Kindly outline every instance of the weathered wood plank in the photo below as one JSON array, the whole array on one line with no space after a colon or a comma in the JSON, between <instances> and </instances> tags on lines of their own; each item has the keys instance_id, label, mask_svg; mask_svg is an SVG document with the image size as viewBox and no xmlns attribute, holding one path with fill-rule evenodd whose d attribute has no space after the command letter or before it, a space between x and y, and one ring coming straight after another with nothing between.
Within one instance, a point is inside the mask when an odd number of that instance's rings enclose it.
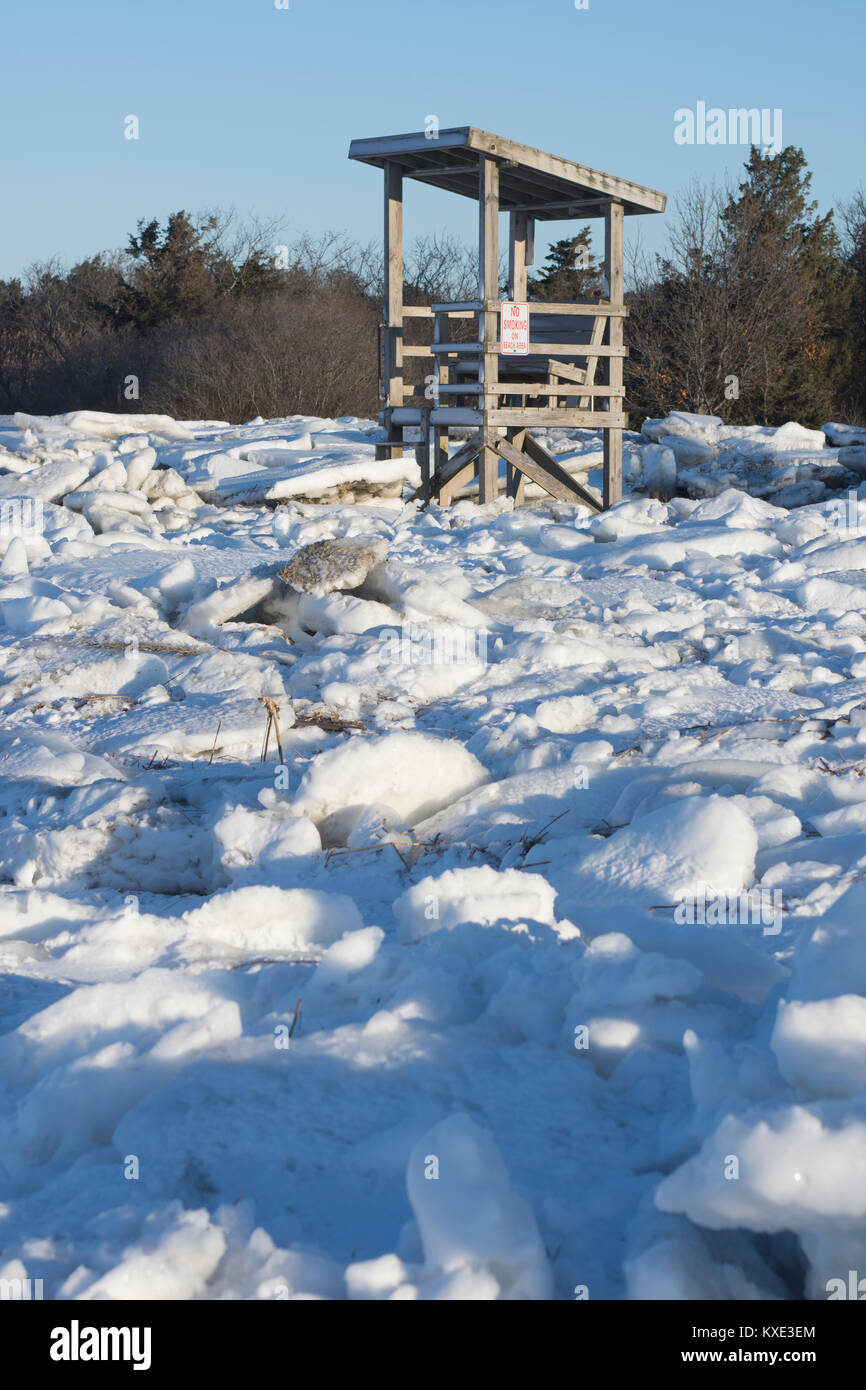
<instances>
[{"instance_id":1,"label":"weathered wood plank","mask_svg":"<svg viewBox=\"0 0 866 1390\"><path fill-rule=\"evenodd\" d=\"M566 395L578 395L577 391L570 390L571 383L561 381L549 385L534 383L516 383L509 380L499 383L500 394L535 395L548 395L555 397ZM615 388L609 386L593 387L593 395L608 397L624 397L625 393L623 387ZM574 383L583 386L585 383Z\"/></svg>"},{"instance_id":2,"label":"weathered wood plank","mask_svg":"<svg viewBox=\"0 0 866 1390\"><path fill-rule=\"evenodd\" d=\"M432 442L431 435L430 410L422 410L421 431L421 438L415 449L416 461L421 471L421 483L420 490L425 499L429 497L431 473L431 446Z\"/></svg>"},{"instance_id":3,"label":"weathered wood plank","mask_svg":"<svg viewBox=\"0 0 866 1390\"><path fill-rule=\"evenodd\" d=\"M619 203L612 203L605 213L605 272L609 299L612 304L622 304L624 292L623 266L624 248L623 206ZM604 431L604 505L608 507L619 501L622 495L622 428L614 423ZM621 388L623 381L623 358L613 354L609 360L609 381L612 388ZM612 348L623 347L623 320L611 318L609 328L609 341Z\"/></svg>"},{"instance_id":4,"label":"weathered wood plank","mask_svg":"<svg viewBox=\"0 0 866 1390\"><path fill-rule=\"evenodd\" d=\"M597 500L544 451L527 432L523 450L518 449L506 439L500 439L498 447L503 458L558 500L569 501L580 501L598 511L602 508Z\"/></svg>"},{"instance_id":5,"label":"weathered wood plank","mask_svg":"<svg viewBox=\"0 0 866 1390\"><path fill-rule=\"evenodd\" d=\"M525 474L511 463L506 464L506 496L512 499L516 505L521 505L525 499L525 485L526 479Z\"/></svg>"},{"instance_id":6,"label":"weathered wood plank","mask_svg":"<svg viewBox=\"0 0 866 1390\"><path fill-rule=\"evenodd\" d=\"M596 319L592 332L590 345L594 350L592 356L588 358L587 369L584 384L588 386L594 386L599 356L607 356L611 354L611 344L603 344L602 339L608 324L614 322L600 317ZM589 408L592 400L592 395L580 396L578 403L579 408Z\"/></svg>"},{"instance_id":7,"label":"weathered wood plank","mask_svg":"<svg viewBox=\"0 0 866 1390\"><path fill-rule=\"evenodd\" d=\"M424 130L397 135L352 140L348 157L358 160L379 163L392 157L416 154L424 161L418 170L429 177L436 165L431 156L440 156L439 168L455 160L447 151L462 148L515 163L520 171L531 171L545 177L539 183L539 203L560 197L569 198L572 189L624 200L630 211L663 212L666 201L665 195L647 187L472 127L440 128L434 146ZM462 157L459 172L455 177L462 173Z\"/></svg>"},{"instance_id":8,"label":"weathered wood plank","mask_svg":"<svg viewBox=\"0 0 866 1390\"><path fill-rule=\"evenodd\" d=\"M557 356L586 357L606 356L613 357L621 356L621 345L609 351L598 350L590 343L550 343L529 341L529 355L536 354L551 357ZM599 345L600 348L611 345Z\"/></svg>"},{"instance_id":9,"label":"weathered wood plank","mask_svg":"<svg viewBox=\"0 0 866 1390\"><path fill-rule=\"evenodd\" d=\"M475 128L470 128L467 146L489 154L494 154L506 160L514 160L519 166L533 170L559 180L643 207L650 211L664 212L666 198L664 194L639 184L498 136Z\"/></svg>"},{"instance_id":10,"label":"weathered wood plank","mask_svg":"<svg viewBox=\"0 0 866 1390\"><path fill-rule=\"evenodd\" d=\"M586 376L586 368L579 368L567 363L559 362L550 362L549 367L551 375L558 380L583 384Z\"/></svg>"},{"instance_id":11,"label":"weathered wood plank","mask_svg":"<svg viewBox=\"0 0 866 1390\"><path fill-rule=\"evenodd\" d=\"M467 300L465 301L455 301L433 302L430 306L435 313L445 312L451 315L469 315L479 311L484 307L480 300Z\"/></svg>"},{"instance_id":12,"label":"weathered wood plank","mask_svg":"<svg viewBox=\"0 0 866 1390\"><path fill-rule=\"evenodd\" d=\"M432 142L424 131L368 138L352 139L348 158L364 161L371 158L381 159L404 152L421 151L429 148ZM470 127L440 129L437 135L436 145L437 149L453 149L467 146Z\"/></svg>"},{"instance_id":13,"label":"weathered wood plank","mask_svg":"<svg viewBox=\"0 0 866 1390\"><path fill-rule=\"evenodd\" d=\"M526 478L524 473L510 462L506 461L506 495L512 498L516 506L522 504L525 498L525 486ZM508 430L508 440L515 449L522 450L526 434L525 429Z\"/></svg>"},{"instance_id":14,"label":"weathered wood plank","mask_svg":"<svg viewBox=\"0 0 866 1390\"><path fill-rule=\"evenodd\" d=\"M624 346L614 349L610 345L602 342L594 343L591 337L603 334L607 321L601 318L594 324L590 341L582 344L573 344L571 350L573 355L595 359L617 356L628 357L629 353L628 348ZM542 351L547 351L549 344L539 345ZM550 364L554 370L559 370L557 363Z\"/></svg>"},{"instance_id":15,"label":"weathered wood plank","mask_svg":"<svg viewBox=\"0 0 866 1390\"><path fill-rule=\"evenodd\" d=\"M483 444L483 434L479 431L468 440L447 460L443 460L431 479L431 485L434 491L443 483L448 482L454 474L458 472L470 461L476 457Z\"/></svg>"},{"instance_id":16,"label":"weathered wood plank","mask_svg":"<svg viewBox=\"0 0 866 1390\"><path fill-rule=\"evenodd\" d=\"M586 357L621 357L625 355L621 345L615 346L600 344L596 346L589 343L560 343L530 342L528 355ZM423 352L468 354L476 355L486 350L481 342L447 343L434 344L427 348L416 348L408 347L403 350L406 355L418 355ZM515 356L515 362L520 360Z\"/></svg>"},{"instance_id":17,"label":"weathered wood plank","mask_svg":"<svg viewBox=\"0 0 866 1390\"><path fill-rule=\"evenodd\" d=\"M438 498L440 504L444 506L449 505L453 502L455 496L469 483L476 477L478 470L478 458L466 464L463 468L443 485Z\"/></svg>"},{"instance_id":18,"label":"weathered wood plank","mask_svg":"<svg viewBox=\"0 0 866 1390\"><path fill-rule=\"evenodd\" d=\"M514 302L525 302L527 297L527 235L529 218L526 213L511 213L509 221L509 295Z\"/></svg>"},{"instance_id":19,"label":"weathered wood plank","mask_svg":"<svg viewBox=\"0 0 866 1390\"><path fill-rule=\"evenodd\" d=\"M629 311L626 305L612 305L604 301L596 304L583 304L557 301L553 302L541 301L529 301L529 314L566 314L571 316L592 318L599 317L628 317Z\"/></svg>"},{"instance_id":20,"label":"weathered wood plank","mask_svg":"<svg viewBox=\"0 0 866 1390\"><path fill-rule=\"evenodd\" d=\"M561 474L570 479L572 484L578 491L582 499L597 510L602 510L602 504L594 493L587 491L582 485L577 483L573 476L527 431L523 447L525 453L541 466L545 467L555 476ZM582 467L580 471L585 472L591 469Z\"/></svg>"},{"instance_id":21,"label":"weathered wood plank","mask_svg":"<svg viewBox=\"0 0 866 1390\"><path fill-rule=\"evenodd\" d=\"M499 488L499 456L495 448L497 437L487 424L487 414L498 405L497 383L499 348L499 241L498 234L500 169L495 159L484 157L479 161L479 298L484 306L479 313L479 336L483 351L482 362L480 406L483 418L483 446L479 461L479 502L490 503L497 497Z\"/></svg>"},{"instance_id":22,"label":"weathered wood plank","mask_svg":"<svg viewBox=\"0 0 866 1390\"><path fill-rule=\"evenodd\" d=\"M557 211L562 214L562 220L578 219L584 216L595 217L599 215L597 210L607 205L608 198L572 198L550 202L513 203L509 198L505 210L516 213L528 213L536 216Z\"/></svg>"},{"instance_id":23,"label":"weathered wood plank","mask_svg":"<svg viewBox=\"0 0 866 1390\"><path fill-rule=\"evenodd\" d=\"M385 297L384 360L385 426L389 438L395 435L390 412L403 406L403 222L402 173L396 164L386 163L384 170L384 267ZM385 457L401 457L403 452L401 447L385 446Z\"/></svg>"},{"instance_id":24,"label":"weathered wood plank","mask_svg":"<svg viewBox=\"0 0 866 1390\"><path fill-rule=\"evenodd\" d=\"M549 384L535 382L523 383L509 380L496 383L497 395L532 395L557 397L561 396L578 395L577 391L570 390L571 385L585 385L580 381L561 380L557 383ZM440 388L440 394L464 395L481 394L486 390L483 385L470 382ZM615 388L606 385L592 388L594 396L623 398L625 394L624 388Z\"/></svg>"},{"instance_id":25,"label":"weathered wood plank","mask_svg":"<svg viewBox=\"0 0 866 1390\"><path fill-rule=\"evenodd\" d=\"M598 429L611 427L628 428L628 419L626 415L603 411L592 411L569 407L561 409L519 406L515 407L501 407L489 413L488 424L495 427L519 425L565 427Z\"/></svg>"}]
</instances>

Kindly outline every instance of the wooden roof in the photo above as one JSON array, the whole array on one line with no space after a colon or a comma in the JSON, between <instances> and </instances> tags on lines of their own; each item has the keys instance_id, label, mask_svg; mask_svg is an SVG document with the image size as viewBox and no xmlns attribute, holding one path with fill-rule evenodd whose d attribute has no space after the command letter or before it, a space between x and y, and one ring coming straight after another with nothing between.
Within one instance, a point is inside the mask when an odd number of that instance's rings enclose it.
<instances>
[{"instance_id":1,"label":"wooden roof","mask_svg":"<svg viewBox=\"0 0 866 1390\"><path fill-rule=\"evenodd\" d=\"M626 215L665 211L666 196L661 192L472 127L441 129L434 140L422 132L352 140L348 157L382 168L388 161L402 166L403 175L463 196L478 199L478 167L481 156L495 156L500 166L500 204L502 211L524 211L538 220L600 217L610 200L622 201Z\"/></svg>"}]
</instances>

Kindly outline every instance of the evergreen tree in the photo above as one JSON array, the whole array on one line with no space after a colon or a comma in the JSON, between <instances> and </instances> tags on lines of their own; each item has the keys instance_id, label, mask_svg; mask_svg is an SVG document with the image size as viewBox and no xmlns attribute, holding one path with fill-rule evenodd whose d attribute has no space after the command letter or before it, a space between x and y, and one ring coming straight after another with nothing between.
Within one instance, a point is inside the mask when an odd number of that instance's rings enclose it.
<instances>
[{"instance_id":1,"label":"evergreen tree","mask_svg":"<svg viewBox=\"0 0 866 1390\"><path fill-rule=\"evenodd\" d=\"M139 329L150 329L171 319L193 317L201 313L214 294L213 249L207 242L207 235L214 230L214 218L195 226L184 210L170 215L163 230L156 218L149 223L139 222L137 234L130 235L127 250L134 264L123 296L122 317Z\"/></svg>"},{"instance_id":2,"label":"evergreen tree","mask_svg":"<svg viewBox=\"0 0 866 1390\"><path fill-rule=\"evenodd\" d=\"M576 236L558 241L551 246L539 276L528 280L528 292L531 299L555 302L585 302L601 289L599 265L590 252L590 229L587 225Z\"/></svg>"},{"instance_id":3,"label":"evergreen tree","mask_svg":"<svg viewBox=\"0 0 866 1390\"><path fill-rule=\"evenodd\" d=\"M791 146L774 155L752 147L746 166L746 177L722 211L723 275L727 301L757 307L751 328L760 335L763 351L749 353L751 377L743 376L740 414L779 422L779 417L818 424L828 419L850 373L853 345L851 313L855 284L852 270L845 264L831 211L822 217L817 214L817 202L808 200L811 181L803 150ZM768 305L762 317L759 305Z\"/></svg>"},{"instance_id":4,"label":"evergreen tree","mask_svg":"<svg viewBox=\"0 0 866 1390\"><path fill-rule=\"evenodd\" d=\"M227 296L259 299L283 287L287 279L262 247L248 243L241 254L228 252L223 245L219 219L212 215L193 222L183 209L170 215L163 229L157 220L138 222L137 233L129 238L127 253L133 264L120 298L119 319L145 331L172 320L196 318Z\"/></svg>"},{"instance_id":5,"label":"evergreen tree","mask_svg":"<svg viewBox=\"0 0 866 1390\"><path fill-rule=\"evenodd\" d=\"M861 188L842 209L842 219L845 231L845 262L853 277L854 285L852 301L851 326L854 343L849 381L843 396L840 418L851 418L866 424L866 190Z\"/></svg>"}]
</instances>

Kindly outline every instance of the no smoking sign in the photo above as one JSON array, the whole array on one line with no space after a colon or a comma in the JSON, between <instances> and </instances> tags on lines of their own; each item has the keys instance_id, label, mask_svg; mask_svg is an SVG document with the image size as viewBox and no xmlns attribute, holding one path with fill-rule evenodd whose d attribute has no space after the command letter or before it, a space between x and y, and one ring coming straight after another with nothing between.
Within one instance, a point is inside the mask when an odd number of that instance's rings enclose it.
<instances>
[{"instance_id":1,"label":"no smoking sign","mask_svg":"<svg viewBox=\"0 0 866 1390\"><path fill-rule=\"evenodd\" d=\"M500 310L501 336L501 351L503 355L527 355L529 351L529 304L507 301L502 301Z\"/></svg>"}]
</instances>

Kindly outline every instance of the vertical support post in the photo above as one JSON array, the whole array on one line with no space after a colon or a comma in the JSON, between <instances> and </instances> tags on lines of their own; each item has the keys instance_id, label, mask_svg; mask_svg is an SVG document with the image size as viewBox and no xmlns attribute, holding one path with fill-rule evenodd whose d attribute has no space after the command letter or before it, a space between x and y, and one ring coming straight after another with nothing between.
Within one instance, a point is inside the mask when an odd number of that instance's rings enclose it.
<instances>
[{"instance_id":1,"label":"vertical support post","mask_svg":"<svg viewBox=\"0 0 866 1390\"><path fill-rule=\"evenodd\" d=\"M437 425L432 432L432 472L436 472L449 457L449 442L448 427ZM434 369L435 384L434 395L434 405L439 406L441 402L438 392L439 385L449 384L449 369L443 354L435 354ZM437 344L449 341L449 324L447 312L435 314L433 342Z\"/></svg>"},{"instance_id":2,"label":"vertical support post","mask_svg":"<svg viewBox=\"0 0 866 1390\"><path fill-rule=\"evenodd\" d=\"M392 411L403 404L404 391L403 368L403 180L401 167L388 161L384 169L384 206L385 364L384 379L386 402L383 418L387 438L402 437L402 428L392 426ZM383 446L381 457L402 457L402 447Z\"/></svg>"},{"instance_id":3,"label":"vertical support post","mask_svg":"<svg viewBox=\"0 0 866 1390\"><path fill-rule=\"evenodd\" d=\"M527 297L527 260L528 214L511 212L509 216L510 224L509 285L509 297L515 302L524 302Z\"/></svg>"},{"instance_id":4,"label":"vertical support post","mask_svg":"<svg viewBox=\"0 0 866 1390\"><path fill-rule=\"evenodd\" d=\"M499 168L495 160L486 156L481 158L479 172L479 297L483 306L479 316L480 338L482 346L482 378L483 394L479 397L484 443L479 460L479 501L483 503L494 500L498 493L499 456L494 447L495 432L488 424L490 412L496 408L497 396L499 339L498 318L499 301L498 268Z\"/></svg>"},{"instance_id":5,"label":"vertical support post","mask_svg":"<svg viewBox=\"0 0 866 1390\"><path fill-rule=\"evenodd\" d=\"M520 505L524 502L525 486L525 475L511 463L506 464L506 495L512 498L515 505ZM508 440L519 450L523 449L527 431L523 428L508 428L507 433Z\"/></svg>"},{"instance_id":6,"label":"vertical support post","mask_svg":"<svg viewBox=\"0 0 866 1390\"><path fill-rule=\"evenodd\" d=\"M605 208L605 273L608 290L608 299L611 306L621 307L624 302L623 268L624 254L623 227L623 204L613 201ZM606 509L620 500L622 495L622 428L618 426L613 428L605 427L603 433L604 440L603 461L604 468L603 491L603 504ZM609 320L609 343L613 353L609 358L609 383L612 388L623 388L623 317L611 316ZM622 397L611 395L608 402L609 410L619 418L623 412L624 402Z\"/></svg>"},{"instance_id":7,"label":"vertical support post","mask_svg":"<svg viewBox=\"0 0 866 1390\"><path fill-rule=\"evenodd\" d=\"M421 494L424 504L430 501L432 464L431 457L432 429L431 424L431 407L421 407L420 412L420 440L415 449L416 461L418 463L421 475Z\"/></svg>"}]
</instances>

